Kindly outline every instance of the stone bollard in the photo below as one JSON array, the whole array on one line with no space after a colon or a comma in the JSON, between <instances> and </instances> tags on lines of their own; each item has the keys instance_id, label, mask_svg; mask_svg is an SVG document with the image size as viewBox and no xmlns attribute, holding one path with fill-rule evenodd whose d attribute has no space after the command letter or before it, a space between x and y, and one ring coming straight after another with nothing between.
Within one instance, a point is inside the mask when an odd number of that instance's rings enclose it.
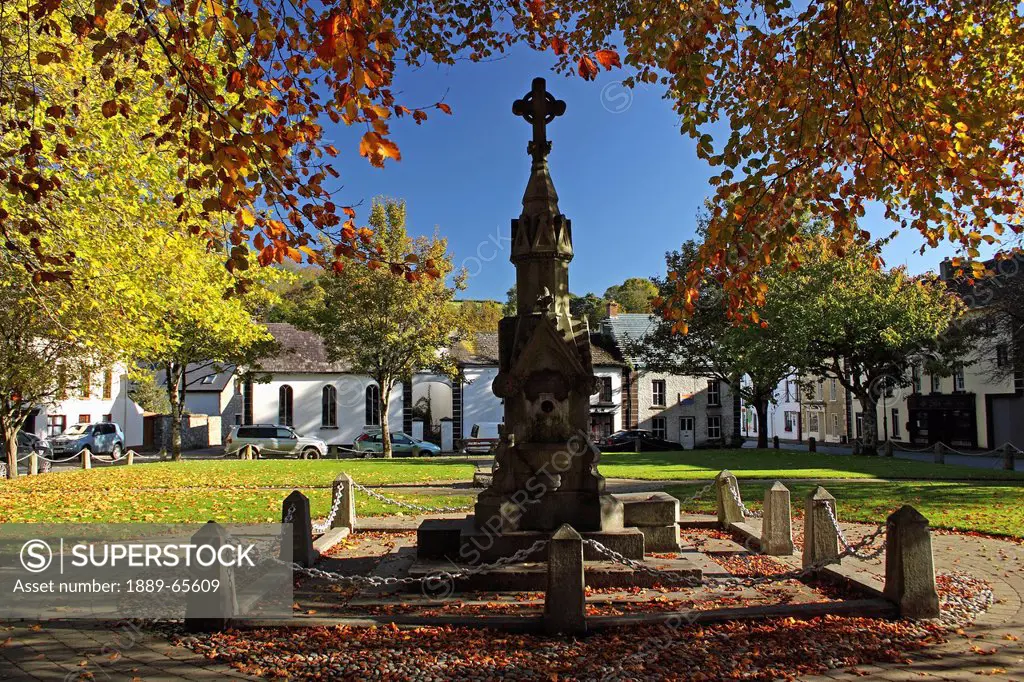
<instances>
[{"instance_id":1,"label":"stone bollard","mask_svg":"<svg viewBox=\"0 0 1024 682\"><path fill-rule=\"evenodd\" d=\"M292 561L301 566L307 568L312 566L316 559L316 552L313 547L312 526L309 499L299 491L295 489L284 501L282 507L282 523L290 522L292 526ZM282 558L285 553L282 546Z\"/></svg>"},{"instance_id":2,"label":"stone bollard","mask_svg":"<svg viewBox=\"0 0 1024 682\"><path fill-rule=\"evenodd\" d=\"M934 453L933 462L937 464L945 464L945 448L942 442L935 442L933 449Z\"/></svg>"},{"instance_id":3,"label":"stone bollard","mask_svg":"<svg viewBox=\"0 0 1024 682\"><path fill-rule=\"evenodd\" d=\"M736 477L727 470L722 470L716 477L716 500L718 523L727 528L730 523L740 523L744 521L742 510L730 490L736 490L738 495L738 485Z\"/></svg>"},{"instance_id":4,"label":"stone bollard","mask_svg":"<svg viewBox=\"0 0 1024 682\"><path fill-rule=\"evenodd\" d=\"M808 452L817 452L817 443L815 437L808 437Z\"/></svg>"},{"instance_id":5,"label":"stone bollard","mask_svg":"<svg viewBox=\"0 0 1024 682\"><path fill-rule=\"evenodd\" d=\"M1016 463L1016 456L1017 452L1016 447L1008 443L1003 446L1003 467L1005 470L1014 471Z\"/></svg>"},{"instance_id":6,"label":"stone bollard","mask_svg":"<svg viewBox=\"0 0 1024 682\"><path fill-rule=\"evenodd\" d=\"M134 465L135 451L130 449L126 452L126 459L125 464L128 466Z\"/></svg>"},{"instance_id":7,"label":"stone bollard","mask_svg":"<svg viewBox=\"0 0 1024 682\"><path fill-rule=\"evenodd\" d=\"M764 504L761 540L761 552L768 555L785 556L793 554L794 548L792 536L791 507L791 493L785 485L777 480L772 487L766 490Z\"/></svg>"},{"instance_id":8,"label":"stone bollard","mask_svg":"<svg viewBox=\"0 0 1024 682\"><path fill-rule=\"evenodd\" d=\"M332 528L344 527L354 532L356 520L354 493L354 483L351 477L345 473L341 473L336 477L333 487L332 505L340 494L342 499L331 525Z\"/></svg>"},{"instance_id":9,"label":"stone bollard","mask_svg":"<svg viewBox=\"0 0 1024 682\"><path fill-rule=\"evenodd\" d=\"M772 443L773 441L773 448L776 449L780 449L780 440L778 436L776 435L777 436L773 436Z\"/></svg>"},{"instance_id":10,"label":"stone bollard","mask_svg":"<svg viewBox=\"0 0 1024 682\"><path fill-rule=\"evenodd\" d=\"M862 455L862 445L860 439L854 439L852 442L852 455Z\"/></svg>"},{"instance_id":11,"label":"stone bollard","mask_svg":"<svg viewBox=\"0 0 1024 682\"><path fill-rule=\"evenodd\" d=\"M82 469L92 469L91 456L91 451L88 449L83 449L81 456Z\"/></svg>"},{"instance_id":12,"label":"stone bollard","mask_svg":"<svg viewBox=\"0 0 1024 682\"><path fill-rule=\"evenodd\" d=\"M804 537L802 564L804 568L817 564L838 562L839 546L838 534L830 518L829 507L835 515L835 498L824 487L819 486L806 497L805 508Z\"/></svg>"},{"instance_id":13,"label":"stone bollard","mask_svg":"<svg viewBox=\"0 0 1024 682\"><path fill-rule=\"evenodd\" d=\"M39 463L38 454L34 451L30 453L29 460L29 466L28 475L38 475L39 471Z\"/></svg>"},{"instance_id":14,"label":"stone bollard","mask_svg":"<svg viewBox=\"0 0 1024 682\"><path fill-rule=\"evenodd\" d=\"M586 601L582 536L568 524L564 524L552 535L548 548L548 579L543 620L545 632L550 635L583 635L587 629L585 610Z\"/></svg>"},{"instance_id":15,"label":"stone bollard","mask_svg":"<svg viewBox=\"0 0 1024 682\"><path fill-rule=\"evenodd\" d=\"M634 441L634 452L639 453L642 451L642 442L641 438L635 438Z\"/></svg>"},{"instance_id":16,"label":"stone bollard","mask_svg":"<svg viewBox=\"0 0 1024 682\"><path fill-rule=\"evenodd\" d=\"M894 458L894 452L895 448L891 440L887 440L884 442L883 449L884 457L890 458Z\"/></svg>"},{"instance_id":17,"label":"stone bollard","mask_svg":"<svg viewBox=\"0 0 1024 682\"><path fill-rule=\"evenodd\" d=\"M936 618L940 616L940 609L935 578L934 565L930 531L927 519L911 506L905 505L888 517L887 541L885 556L885 577L884 596L899 607L900 615L905 618Z\"/></svg>"},{"instance_id":18,"label":"stone bollard","mask_svg":"<svg viewBox=\"0 0 1024 682\"><path fill-rule=\"evenodd\" d=\"M190 632L218 631L226 628L230 620L237 615L238 610L233 567L214 560L210 566L203 566L196 562L190 567L190 580L219 580L217 592L190 591L186 595L185 627ZM230 539L225 529L211 520L192 536L191 543L196 546L211 546L217 552L223 546L230 544Z\"/></svg>"}]
</instances>

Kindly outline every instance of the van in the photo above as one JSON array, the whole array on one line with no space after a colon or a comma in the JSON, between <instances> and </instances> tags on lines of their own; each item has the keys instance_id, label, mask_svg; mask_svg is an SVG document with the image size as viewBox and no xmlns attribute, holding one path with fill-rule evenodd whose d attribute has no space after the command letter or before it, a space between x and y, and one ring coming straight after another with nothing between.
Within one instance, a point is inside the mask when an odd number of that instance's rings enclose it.
<instances>
[{"instance_id":1,"label":"van","mask_svg":"<svg viewBox=\"0 0 1024 682\"><path fill-rule=\"evenodd\" d=\"M468 453L473 453L490 452L498 445L504 426L502 422L482 422L473 424L470 431L470 436L464 440L462 451Z\"/></svg>"}]
</instances>

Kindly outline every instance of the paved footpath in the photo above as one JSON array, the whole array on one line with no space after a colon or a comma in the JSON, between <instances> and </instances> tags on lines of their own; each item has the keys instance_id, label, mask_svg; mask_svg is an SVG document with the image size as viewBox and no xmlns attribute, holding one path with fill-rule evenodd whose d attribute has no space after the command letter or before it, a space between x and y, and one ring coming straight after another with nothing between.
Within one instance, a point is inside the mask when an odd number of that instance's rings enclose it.
<instances>
[{"instance_id":1,"label":"paved footpath","mask_svg":"<svg viewBox=\"0 0 1024 682\"><path fill-rule=\"evenodd\" d=\"M961 635L953 635L948 642L913 655L910 664L865 665L802 679L817 682L863 679L882 680L886 682L988 680L1003 682L1024 680L1024 545L986 538L935 533L932 540L938 573L959 571L986 580L992 587L996 603ZM171 646L160 632L138 632L125 626L113 629L83 622L58 626L0 621L0 680L144 680L149 681L239 679L250 679L223 665L214 664L184 648ZM363 527L415 528L422 516L364 520ZM879 575L885 570L881 559L863 563L863 568ZM849 525L846 532L853 541L868 528L863 525Z\"/></svg>"}]
</instances>

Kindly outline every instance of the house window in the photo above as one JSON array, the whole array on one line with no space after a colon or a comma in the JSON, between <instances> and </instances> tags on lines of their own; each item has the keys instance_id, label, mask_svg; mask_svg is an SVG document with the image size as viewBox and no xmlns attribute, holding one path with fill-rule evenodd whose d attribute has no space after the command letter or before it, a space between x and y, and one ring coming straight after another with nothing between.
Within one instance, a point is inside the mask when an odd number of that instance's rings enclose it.
<instances>
[{"instance_id":1,"label":"house window","mask_svg":"<svg viewBox=\"0 0 1024 682\"><path fill-rule=\"evenodd\" d=\"M830 401L836 401L837 397L837 378L830 378Z\"/></svg>"},{"instance_id":2,"label":"house window","mask_svg":"<svg viewBox=\"0 0 1024 682\"><path fill-rule=\"evenodd\" d=\"M688 432L692 433L694 430L694 424L695 418L691 416L684 416L679 418L680 430L682 432Z\"/></svg>"},{"instance_id":3,"label":"house window","mask_svg":"<svg viewBox=\"0 0 1024 682\"><path fill-rule=\"evenodd\" d=\"M965 391L965 382L964 371L962 367L957 367L954 373L954 391Z\"/></svg>"},{"instance_id":4,"label":"house window","mask_svg":"<svg viewBox=\"0 0 1024 682\"><path fill-rule=\"evenodd\" d=\"M234 413L234 424L237 425L243 425L243 414L241 413Z\"/></svg>"},{"instance_id":5,"label":"house window","mask_svg":"<svg viewBox=\"0 0 1024 682\"><path fill-rule=\"evenodd\" d=\"M102 416L102 421L108 423L113 422L112 415L113 414L106 414Z\"/></svg>"},{"instance_id":6,"label":"house window","mask_svg":"<svg viewBox=\"0 0 1024 682\"><path fill-rule=\"evenodd\" d=\"M809 425L808 424L809 431L818 432L820 428L820 424L819 415L817 412L810 412L808 421Z\"/></svg>"},{"instance_id":7,"label":"house window","mask_svg":"<svg viewBox=\"0 0 1024 682\"><path fill-rule=\"evenodd\" d=\"M208 385L213 384L218 374L219 373L211 373L213 374L208 374L202 377L201 384Z\"/></svg>"},{"instance_id":8,"label":"house window","mask_svg":"<svg viewBox=\"0 0 1024 682\"><path fill-rule=\"evenodd\" d=\"M708 399L708 406L711 407L721 406L720 384L718 380L709 380L708 383L707 395Z\"/></svg>"},{"instance_id":9,"label":"house window","mask_svg":"<svg viewBox=\"0 0 1024 682\"><path fill-rule=\"evenodd\" d=\"M324 386L322 393L322 426L328 428L337 428L337 392L334 386Z\"/></svg>"},{"instance_id":10,"label":"house window","mask_svg":"<svg viewBox=\"0 0 1024 682\"><path fill-rule=\"evenodd\" d=\"M722 438L721 427L721 416L717 415L713 415L707 417L707 422L708 440L718 440Z\"/></svg>"},{"instance_id":11,"label":"house window","mask_svg":"<svg viewBox=\"0 0 1024 682\"><path fill-rule=\"evenodd\" d=\"M66 429L66 415L48 415L47 420L47 437L53 437L61 435Z\"/></svg>"},{"instance_id":12,"label":"house window","mask_svg":"<svg viewBox=\"0 0 1024 682\"><path fill-rule=\"evenodd\" d=\"M76 423L82 424L86 424L91 423L91 414L80 414L78 417L78 422Z\"/></svg>"},{"instance_id":13,"label":"house window","mask_svg":"<svg viewBox=\"0 0 1024 682\"><path fill-rule=\"evenodd\" d=\"M941 381L942 377L937 374L933 373L931 376L931 391L934 393L938 393L942 391Z\"/></svg>"},{"instance_id":14,"label":"house window","mask_svg":"<svg viewBox=\"0 0 1024 682\"><path fill-rule=\"evenodd\" d=\"M915 394L921 393L922 388L921 371L919 365L914 365L911 370L912 374L912 389Z\"/></svg>"},{"instance_id":15,"label":"house window","mask_svg":"<svg viewBox=\"0 0 1024 682\"><path fill-rule=\"evenodd\" d=\"M996 363L997 367L1004 367L1009 365L1009 350L1007 344L1001 343L996 346Z\"/></svg>"},{"instance_id":16,"label":"house window","mask_svg":"<svg viewBox=\"0 0 1024 682\"><path fill-rule=\"evenodd\" d=\"M666 406L666 384L665 380L652 380L652 404L655 406Z\"/></svg>"},{"instance_id":17,"label":"house window","mask_svg":"<svg viewBox=\"0 0 1024 682\"><path fill-rule=\"evenodd\" d=\"M91 387L92 377L90 372L84 371L81 377L80 396L83 399L89 399L91 396Z\"/></svg>"},{"instance_id":18,"label":"house window","mask_svg":"<svg viewBox=\"0 0 1024 682\"><path fill-rule=\"evenodd\" d=\"M599 376L600 384L599 403L611 403L613 399L612 396L612 378L608 376Z\"/></svg>"},{"instance_id":19,"label":"house window","mask_svg":"<svg viewBox=\"0 0 1024 682\"><path fill-rule=\"evenodd\" d=\"M366 425L380 425L381 421L380 408L380 394L379 387L375 384L367 386L365 394L365 417Z\"/></svg>"},{"instance_id":20,"label":"house window","mask_svg":"<svg viewBox=\"0 0 1024 682\"><path fill-rule=\"evenodd\" d=\"M785 402L790 402L790 382L785 380L784 385L784 393L783 397Z\"/></svg>"},{"instance_id":21,"label":"house window","mask_svg":"<svg viewBox=\"0 0 1024 682\"><path fill-rule=\"evenodd\" d=\"M652 421L652 429L654 437L660 439L666 439L667 434L666 419L665 417L655 417Z\"/></svg>"},{"instance_id":22,"label":"house window","mask_svg":"<svg viewBox=\"0 0 1024 682\"><path fill-rule=\"evenodd\" d=\"M857 413L855 419L855 424L856 438L859 439L863 437L863 413Z\"/></svg>"},{"instance_id":23,"label":"house window","mask_svg":"<svg viewBox=\"0 0 1024 682\"><path fill-rule=\"evenodd\" d=\"M899 409L894 407L891 411L891 434L893 438L900 438L899 417Z\"/></svg>"},{"instance_id":24,"label":"house window","mask_svg":"<svg viewBox=\"0 0 1024 682\"><path fill-rule=\"evenodd\" d=\"M795 426L797 419L797 413L787 411L784 414L784 431L791 432L795 430Z\"/></svg>"},{"instance_id":25,"label":"house window","mask_svg":"<svg viewBox=\"0 0 1024 682\"><path fill-rule=\"evenodd\" d=\"M102 399L107 400L111 399L112 395L112 371L108 369L104 371L103 376Z\"/></svg>"},{"instance_id":26,"label":"house window","mask_svg":"<svg viewBox=\"0 0 1024 682\"><path fill-rule=\"evenodd\" d=\"M824 400L824 379L819 379L816 386L816 400L820 401Z\"/></svg>"},{"instance_id":27,"label":"house window","mask_svg":"<svg viewBox=\"0 0 1024 682\"><path fill-rule=\"evenodd\" d=\"M832 430L834 436L840 436L839 423L839 414L832 414Z\"/></svg>"},{"instance_id":28,"label":"house window","mask_svg":"<svg viewBox=\"0 0 1024 682\"><path fill-rule=\"evenodd\" d=\"M287 385L282 385L279 390L279 418L278 423L282 425L294 426L293 409L293 390L291 386Z\"/></svg>"}]
</instances>

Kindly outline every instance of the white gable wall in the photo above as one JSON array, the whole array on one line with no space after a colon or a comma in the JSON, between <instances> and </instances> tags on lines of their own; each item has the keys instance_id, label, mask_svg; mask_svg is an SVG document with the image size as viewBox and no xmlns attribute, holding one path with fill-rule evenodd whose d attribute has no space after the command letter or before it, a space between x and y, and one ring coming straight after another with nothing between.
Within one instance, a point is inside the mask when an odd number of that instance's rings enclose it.
<instances>
[{"instance_id":1,"label":"white gable wall","mask_svg":"<svg viewBox=\"0 0 1024 682\"><path fill-rule=\"evenodd\" d=\"M103 371L92 374L92 383L88 398L83 397L78 390L71 391L68 398L49 405L42 406L36 418L32 432L41 437L49 435L47 427L50 415L64 415L67 428L79 422L79 416L87 416L90 422L99 422L107 415L120 426L124 434L126 447L139 447L143 441L143 410L128 395L129 380L122 367L115 367L113 373L110 398L103 398Z\"/></svg>"},{"instance_id":2,"label":"white gable wall","mask_svg":"<svg viewBox=\"0 0 1024 682\"><path fill-rule=\"evenodd\" d=\"M291 386L293 393L293 416L294 428L302 435L322 438L327 444L351 444L366 426L366 387L374 383L369 377L348 374L290 373L275 373L269 383L253 383L253 423L277 424L279 420L279 392L283 385ZM333 385L337 391L337 428L324 427L322 423L322 391L326 385ZM402 431L402 386L399 382L392 390L389 403L389 426L392 431Z\"/></svg>"}]
</instances>

